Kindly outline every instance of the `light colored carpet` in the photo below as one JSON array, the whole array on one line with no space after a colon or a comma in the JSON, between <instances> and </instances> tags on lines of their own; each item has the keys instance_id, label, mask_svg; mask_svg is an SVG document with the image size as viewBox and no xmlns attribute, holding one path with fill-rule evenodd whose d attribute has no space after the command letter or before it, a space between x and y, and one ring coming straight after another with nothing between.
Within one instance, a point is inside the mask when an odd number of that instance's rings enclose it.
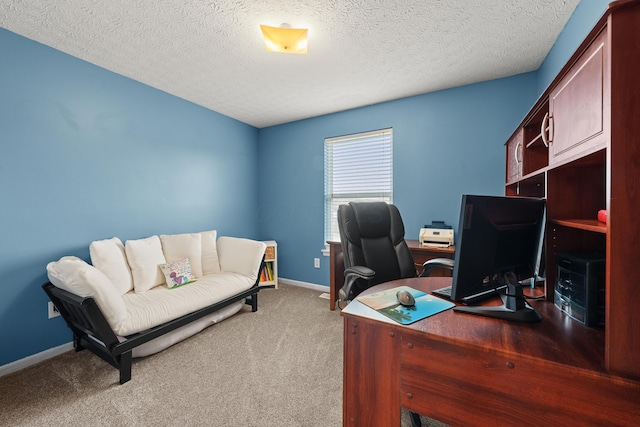
<instances>
[{"instance_id":1,"label":"light colored carpet","mask_svg":"<svg viewBox=\"0 0 640 427\"><path fill-rule=\"evenodd\" d=\"M76 353L71 351L20 371L0 378L0 424L10 426L241 426L271 427L302 426L336 427L341 425L342 411L342 318L339 313L328 310L328 300L319 298L320 292L294 286L283 285L280 289L265 289L259 293L259 311L253 314L247 305L241 312L160 353L141 359L134 359L131 381L120 386L118 371L88 351ZM403 413L402 425L409 425L407 414Z\"/></svg>"}]
</instances>

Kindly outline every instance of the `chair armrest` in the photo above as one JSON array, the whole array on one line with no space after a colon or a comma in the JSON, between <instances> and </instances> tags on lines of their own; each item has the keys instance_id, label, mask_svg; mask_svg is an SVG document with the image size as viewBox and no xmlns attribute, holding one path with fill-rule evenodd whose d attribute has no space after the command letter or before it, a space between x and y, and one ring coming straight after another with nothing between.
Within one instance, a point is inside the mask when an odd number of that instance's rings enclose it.
<instances>
[{"instance_id":1,"label":"chair armrest","mask_svg":"<svg viewBox=\"0 0 640 427\"><path fill-rule=\"evenodd\" d=\"M429 276L430 272L435 269L439 269L444 268L448 269L453 270L455 263L453 259L443 258L436 258L426 261L423 265L423 270L420 277L425 277Z\"/></svg>"},{"instance_id":2,"label":"chair armrest","mask_svg":"<svg viewBox=\"0 0 640 427\"><path fill-rule=\"evenodd\" d=\"M367 267L363 266L356 266L345 269L344 274L346 280L352 276L355 276L355 278L361 278L367 280L372 279L375 275L375 271Z\"/></svg>"},{"instance_id":3,"label":"chair armrest","mask_svg":"<svg viewBox=\"0 0 640 427\"><path fill-rule=\"evenodd\" d=\"M343 304L346 305L354 297L352 288L358 280L370 281L375 275L375 271L365 266L355 266L345 269L344 273L345 279L343 287L338 291L338 307L343 308Z\"/></svg>"}]
</instances>

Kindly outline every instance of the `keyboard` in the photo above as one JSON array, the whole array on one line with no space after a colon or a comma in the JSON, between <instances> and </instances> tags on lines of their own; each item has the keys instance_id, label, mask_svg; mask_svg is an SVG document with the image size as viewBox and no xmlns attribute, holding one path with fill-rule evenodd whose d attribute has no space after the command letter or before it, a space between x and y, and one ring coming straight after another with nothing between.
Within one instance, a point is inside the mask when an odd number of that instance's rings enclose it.
<instances>
[{"instance_id":1,"label":"keyboard","mask_svg":"<svg viewBox=\"0 0 640 427\"><path fill-rule=\"evenodd\" d=\"M442 288L431 291L432 294L442 297L450 299L452 290L452 286L449 286Z\"/></svg>"},{"instance_id":2,"label":"keyboard","mask_svg":"<svg viewBox=\"0 0 640 427\"><path fill-rule=\"evenodd\" d=\"M502 290L506 288L506 286L502 286L496 289L493 289L463 298L459 302L470 305L481 302L499 295L498 291ZM451 299L452 286L449 286L442 288L431 291L431 293L437 296L452 300Z\"/></svg>"}]
</instances>

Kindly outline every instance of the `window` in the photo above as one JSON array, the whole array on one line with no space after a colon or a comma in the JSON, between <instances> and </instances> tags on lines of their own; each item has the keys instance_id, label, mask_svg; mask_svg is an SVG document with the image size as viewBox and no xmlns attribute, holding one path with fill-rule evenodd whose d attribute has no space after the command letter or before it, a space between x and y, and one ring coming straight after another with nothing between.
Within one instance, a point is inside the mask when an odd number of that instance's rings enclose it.
<instances>
[{"instance_id":1,"label":"window","mask_svg":"<svg viewBox=\"0 0 640 427\"><path fill-rule=\"evenodd\" d=\"M340 204L345 204L351 201L384 201L392 204L393 188L392 129L382 130L325 139L325 240L339 241L340 237L337 223L337 209Z\"/></svg>"}]
</instances>

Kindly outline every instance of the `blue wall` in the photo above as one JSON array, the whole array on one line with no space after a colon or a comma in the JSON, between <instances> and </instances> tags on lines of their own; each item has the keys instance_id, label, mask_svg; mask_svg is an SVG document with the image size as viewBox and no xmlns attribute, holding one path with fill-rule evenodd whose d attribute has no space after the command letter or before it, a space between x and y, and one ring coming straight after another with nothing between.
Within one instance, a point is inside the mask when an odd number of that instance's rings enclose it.
<instances>
[{"instance_id":1,"label":"blue wall","mask_svg":"<svg viewBox=\"0 0 640 427\"><path fill-rule=\"evenodd\" d=\"M325 285L329 284L328 258L320 256L324 243L324 187L323 154L324 138L390 127L393 128L394 150L394 201L403 216L407 238L417 239L420 227L434 220L443 220L456 227L462 193L504 194L504 143L536 99L537 91L536 73L529 73L506 78L422 95L260 130L260 178L264 188L260 193L259 219L263 237L278 241L279 275L285 278ZM315 257L321 257L321 269L312 268Z\"/></svg>"},{"instance_id":2,"label":"blue wall","mask_svg":"<svg viewBox=\"0 0 640 427\"><path fill-rule=\"evenodd\" d=\"M501 194L503 190L505 140L605 10L607 0L582 0L539 71L259 130L0 29L0 278L0 366L70 341L71 336L60 318L47 320L46 298L39 285L46 280L45 264L64 255L76 255L88 260L89 241L116 236L124 240L164 233L188 232L216 228L221 234L278 240L280 277L325 285L329 284L327 259L319 254L323 245L323 139L327 137L389 127L394 127L395 202L403 212L408 238L417 238L419 227L432 220L444 220L456 226L461 193ZM312 268L315 257L321 257L321 269Z\"/></svg>"},{"instance_id":3,"label":"blue wall","mask_svg":"<svg viewBox=\"0 0 640 427\"><path fill-rule=\"evenodd\" d=\"M252 127L87 63L4 30L0 29L0 240L0 365L22 358L70 341L72 336L60 318L47 320L47 298L40 286L46 279L45 264L64 255L76 255L88 260L88 244L93 240L117 236L124 240L157 234L218 229L221 234L258 238L256 217L257 201L258 130Z\"/></svg>"},{"instance_id":4,"label":"blue wall","mask_svg":"<svg viewBox=\"0 0 640 427\"><path fill-rule=\"evenodd\" d=\"M538 88L540 93L544 92L549 85L592 29L595 24L606 11L608 4L613 0L582 0L577 6L562 32L557 39L538 71Z\"/></svg>"}]
</instances>

